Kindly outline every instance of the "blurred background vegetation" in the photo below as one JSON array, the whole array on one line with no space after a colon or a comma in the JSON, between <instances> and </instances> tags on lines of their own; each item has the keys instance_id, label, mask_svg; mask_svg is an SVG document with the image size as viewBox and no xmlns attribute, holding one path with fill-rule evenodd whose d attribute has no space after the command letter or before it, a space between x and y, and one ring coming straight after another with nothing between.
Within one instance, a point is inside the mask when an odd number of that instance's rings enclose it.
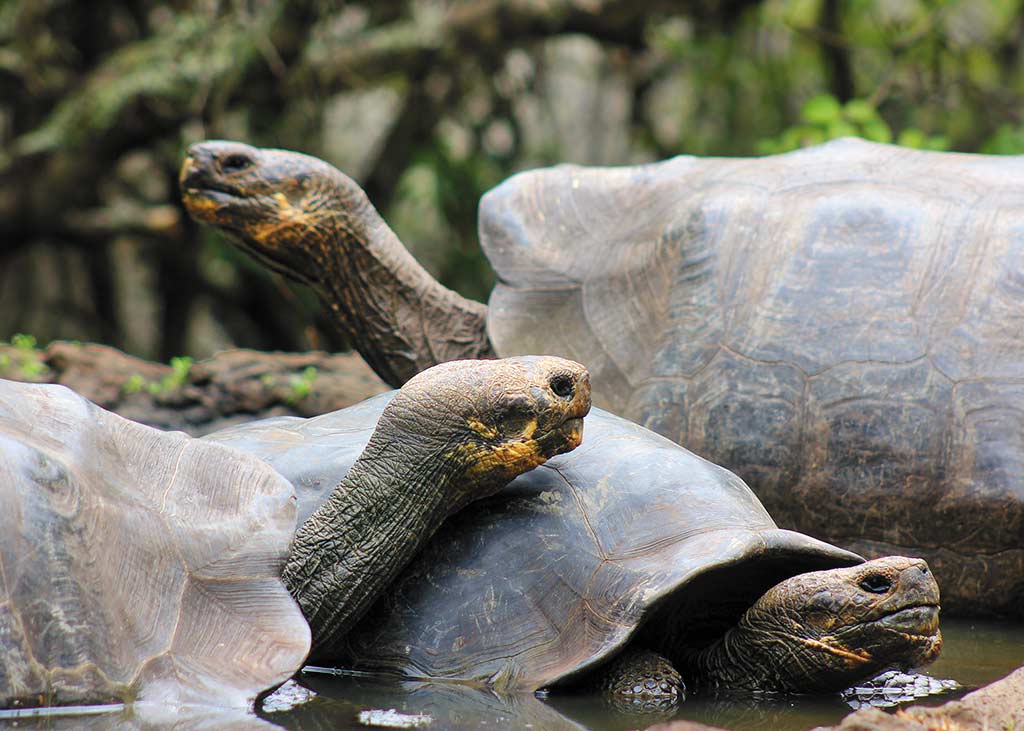
<instances>
[{"instance_id":1,"label":"blurred background vegetation","mask_svg":"<svg viewBox=\"0 0 1024 731\"><path fill-rule=\"evenodd\" d=\"M776 153L847 134L922 148L1003 153L1024 152L1023 0L503 0L366 0L362 2L259 0L3 0L0 4L0 341L31 332L40 343L63 337L108 343L145 358L201 357L230 346L292 350L344 348L330 327L310 326L317 308L311 296L262 271L213 232L198 227L185 216L176 195L177 171L187 144L212 136L299 150L323 157L356 178L417 257L445 283L474 298L485 299L493 277L477 248L475 225L479 195L517 170L561 162L627 165L681 154L748 155Z\"/></svg>"}]
</instances>

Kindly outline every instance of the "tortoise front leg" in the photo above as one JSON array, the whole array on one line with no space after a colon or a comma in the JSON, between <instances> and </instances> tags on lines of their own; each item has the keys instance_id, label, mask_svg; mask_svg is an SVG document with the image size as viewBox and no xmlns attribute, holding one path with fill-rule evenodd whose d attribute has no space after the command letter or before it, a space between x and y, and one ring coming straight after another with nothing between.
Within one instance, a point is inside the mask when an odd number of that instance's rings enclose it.
<instances>
[{"instance_id":1,"label":"tortoise front leg","mask_svg":"<svg viewBox=\"0 0 1024 731\"><path fill-rule=\"evenodd\" d=\"M685 700L685 684L680 674L668 659L650 650L630 647L621 653L600 671L596 682L606 698L616 709L634 713L639 712L644 713L671 709Z\"/></svg>"}]
</instances>

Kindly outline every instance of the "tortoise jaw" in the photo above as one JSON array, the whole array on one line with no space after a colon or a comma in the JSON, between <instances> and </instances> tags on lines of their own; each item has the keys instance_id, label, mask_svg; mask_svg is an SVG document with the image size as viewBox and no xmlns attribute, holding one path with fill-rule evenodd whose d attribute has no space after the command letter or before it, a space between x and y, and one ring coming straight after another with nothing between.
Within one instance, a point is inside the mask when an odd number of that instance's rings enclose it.
<instances>
[{"instance_id":1,"label":"tortoise jaw","mask_svg":"<svg viewBox=\"0 0 1024 731\"><path fill-rule=\"evenodd\" d=\"M185 158L179 176L179 185L183 201L191 216L198 221L218 225L222 223L220 212L227 207L237 202L241 196L238 189L219 180L207 167L190 155Z\"/></svg>"},{"instance_id":2,"label":"tortoise jaw","mask_svg":"<svg viewBox=\"0 0 1024 731\"><path fill-rule=\"evenodd\" d=\"M922 640L936 636L939 632L939 606L935 604L922 604L905 607L884 616L876 621L879 627L916 639Z\"/></svg>"}]
</instances>

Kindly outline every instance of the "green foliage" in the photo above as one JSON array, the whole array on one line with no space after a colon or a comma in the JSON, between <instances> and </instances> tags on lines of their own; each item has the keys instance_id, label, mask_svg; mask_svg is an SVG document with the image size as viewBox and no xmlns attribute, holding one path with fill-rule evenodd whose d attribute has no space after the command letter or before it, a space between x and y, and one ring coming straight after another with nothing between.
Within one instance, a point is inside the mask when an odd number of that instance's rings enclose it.
<instances>
[{"instance_id":1,"label":"green foliage","mask_svg":"<svg viewBox=\"0 0 1024 731\"><path fill-rule=\"evenodd\" d=\"M0 347L7 344L14 352L0 353L0 374L4 374L19 380L30 381L38 381L48 370L41 352L38 348L36 337L30 334L18 333L11 337L10 343L0 343Z\"/></svg>"},{"instance_id":2,"label":"green foliage","mask_svg":"<svg viewBox=\"0 0 1024 731\"><path fill-rule=\"evenodd\" d=\"M301 374L292 375L289 380L290 391L285 400L290 404L294 404L299 402L306 398L310 393L318 374L316 367L312 366L308 366L303 370Z\"/></svg>"},{"instance_id":3,"label":"green foliage","mask_svg":"<svg viewBox=\"0 0 1024 731\"><path fill-rule=\"evenodd\" d=\"M11 337L11 345L19 350L26 351L32 351L36 349L38 343L34 335L19 333Z\"/></svg>"},{"instance_id":4,"label":"green foliage","mask_svg":"<svg viewBox=\"0 0 1024 731\"><path fill-rule=\"evenodd\" d=\"M140 374L136 373L129 377L122 387L122 392L125 394L134 394L140 392L146 384L144 377Z\"/></svg>"},{"instance_id":5,"label":"green foliage","mask_svg":"<svg viewBox=\"0 0 1024 731\"><path fill-rule=\"evenodd\" d=\"M762 139L757 144L758 154L774 154L812 145L834 139L853 136L884 143L892 141L892 133L887 123L882 119L877 110L867 99L854 99L843 105L831 94L820 94L809 99L801 109L801 122L787 129L778 137Z\"/></svg>"},{"instance_id":6,"label":"green foliage","mask_svg":"<svg viewBox=\"0 0 1024 731\"><path fill-rule=\"evenodd\" d=\"M14 150L23 155L61 149L74 149L122 123L122 117L134 108L173 106L185 111L190 107L199 108L213 84L237 79L240 73L257 54L258 44L280 11L280 3L264 3L262 14L242 23L201 13L180 13L166 20L161 33L125 46L111 54L75 92L65 97L41 126L15 141Z\"/></svg>"},{"instance_id":7,"label":"green foliage","mask_svg":"<svg viewBox=\"0 0 1024 731\"><path fill-rule=\"evenodd\" d=\"M1015 154L1024 154L1024 126L1008 124L1004 124L999 126L992 136L985 141L981 147L981 152L992 154L1010 155Z\"/></svg>"},{"instance_id":8,"label":"green foliage","mask_svg":"<svg viewBox=\"0 0 1024 731\"><path fill-rule=\"evenodd\" d=\"M763 139L758 142L757 151L761 154L775 154L843 137L854 136L877 142L890 143L893 137L891 129L873 105L867 99L852 99L843 106L832 95L822 94L812 98L805 103L801 111L801 123L786 129L779 137ZM944 135L929 135L917 128L909 127L900 131L895 143L905 147L932 150L949 150L951 141Z\"/></svg>"},{"instance_id":9,"label":"green foliage","mask_svg":"<svg viewBox=\"0 0 1024 731\"><path fill-rule=\"evenodd\" d=\"M897 139L897 144L906 147L929 150L941 151L950 149L950 143L948 138L944 135L927 135L921 130L914 128L908 128L901 131Z\"/></svg>"},{"instance_id":10,"label":"green foliage","mask_svg":"<svg viewBox=\"0 0 1024 731\"><path fill-rule=\"evenodd\" d=\"M170 394L184 386L187 382L194 361L191 357L180 356L171 358L170 362L171 372L158 381L147 381L141 374L136 373L129 377L122 386L121 391L127 395L138 393L144 390L152 396L160 396Z\"/></svg>"},{"instance_id":11,"label":"green foliage","mask_svg":"<svg viewBox=\"0 0 1024 731\"><path fill-rule=\"evenodd\" d=\"M187 382L189 373L193 363L193 358L185 356L171 357L170 364L172 369L171 373L164 377L157 383L151 383L148 387L149 392L153 395L166 394L174 391L180 388Z\"/></svg>"}]
</instances>

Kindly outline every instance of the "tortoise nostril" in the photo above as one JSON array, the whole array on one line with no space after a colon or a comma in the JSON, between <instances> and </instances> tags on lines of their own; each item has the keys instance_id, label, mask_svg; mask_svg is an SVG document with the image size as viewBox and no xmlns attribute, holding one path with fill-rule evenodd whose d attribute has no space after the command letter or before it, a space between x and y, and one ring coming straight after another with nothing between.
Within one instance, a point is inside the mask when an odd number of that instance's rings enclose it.
<instances>
[{"instance_id":1,"label":"tortoise nostril","mask_svg":"<svg viewBox=\"0 0 1024 731\"><path fill-rule=\"evenodd\" d=\"M572 378L565 374L560 374L553 377L550 382L550 386L555 395L565 399L571 399L575 391L575 386Z\"/></svg>"},{"instance_id":2,"label":"tortoise nostril","mask_svg":"<svg viewBox=\"0 0 1024 731\"><path fill-rule=\"evenodd\" d=\"M862 579L859 583L860 588L870 593L881 594L888 592L892 587L892 581L885 575L874 573L876 574L870 574Z\"/></svg>"},{"instance_id":3,"label":"tortoise nostril","mask_svg":"<svg viewBox=\"0 0 1024 731\"><path fill-rule=\"evenodd\" d=\"M220 164L221 170L226 173L240 172L246 169L252 165L253 161L251 157L242 153L231 153L224 158Z\"/></svg>"}]
</instances>

